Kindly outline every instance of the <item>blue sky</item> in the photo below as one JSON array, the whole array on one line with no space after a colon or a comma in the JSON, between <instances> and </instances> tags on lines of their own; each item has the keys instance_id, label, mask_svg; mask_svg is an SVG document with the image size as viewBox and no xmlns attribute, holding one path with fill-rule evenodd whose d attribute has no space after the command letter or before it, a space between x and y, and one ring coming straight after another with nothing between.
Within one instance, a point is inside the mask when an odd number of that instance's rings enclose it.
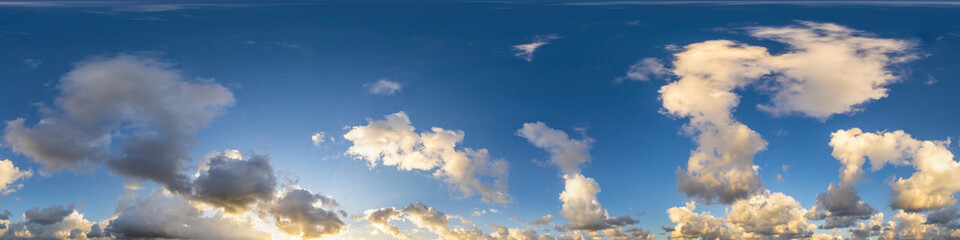
<instances>
[{"instance_id":1,"label":"blue sky","mask_svg":"<svg viewBox=\"0 0 960 240\"><path fill-rule=\"evenodd\" d=\"M427 217L407 206L416 201L450 216L461 216L472 223L451 219L450 229L476 227L489 237L498 231L492 224L554 236L574 238L605 230L638 227L658 238L708 236L708 231L677 236L683 222L672 221L668 210L697 201L696 214L707 210L722 221L724 234L736 234L740 226L727 216L736 203L698 201L679 189L678 174L686 169L700 131L709 131L719 123L690 132L691 116L673 112L662 100L661 87L683 80L682 53L695 50L687 45L722 39L764 49L769 56L803 51L802 46L755 36L759 28L825 31L824 23L854 31L835 34L903 44L901 49L886 51L864 48L891 59L879 60L854 53L852 66L881 65L877 70L893 76L879 81L864 72L837 70L840 77L823 80L838 91L812 90L823 98L852 97L851 108L813 117L817 105L776 115L757 106L770 104L787 71L818 72L768 58L753 59L770 73L732 91L740 97L730 116L762 137L767 145L748 161L759 168L755 172L762 186L734 200L780 193L790 196L802 211L811 211L829 184L839 182L840 161L832 155L831 132L859 127L866 135L901 130L920 141L943 141L958 138L957 58L960 54L960 17L953 3L887 2L832 4L805 2L736 2L675 4L650 2L579 4L572 2L390 2L312 2L308 3L218 2L203 4L148 2L27 2L0 4L0 99L0 120L11 121L22 118L27 129L36 129L42 118L68 122L76 134L109 136L114 140L98 150L108 154L84 160L88 168L42 171L54 161L23 151L7 121L0 156L30 176L15 177L0 200L0 208L11 211L5 238L15 239L18 226L38 237L60 238L74 229L54 229L20 214L61 204L59 221L68 221L73 211L86 219L75 224L87 238L137 236L112 223L144 221L123 217L123 201L180 200L185 208L212 216L226 210L195 188L182 193L171 189L175 184L112 167L109 162L126 160L134 169L148 161L121 154L133 138L161 136L188 157L176 160L175 172L198 187L206 153L235 149L244 153L243 164L267 155L274 184L267 197L258 197L247 213L231 213L256 223L275 238L310 235L307 230L284 231L274 222L288 213L279 210L283 199L301 189L337 200L338 206L315 204L312 213L330 213L345 225L339 228L319 222L294 223L335 231L312 236L333 239L394 239L369 221L369 210L394 207L398 217L386 223L400 225L401 234L430 239L445 237L417 221ZM358 155L356 139L345 139L344 134L401 111L418 136L434 127L463 132L451 155L485 148L490 157L473 168L504 160L508 202L485 202L480 192L468 197L440 169L451 160L438 156L436 166L410 170ZM146 81L153 77L136 66L179 77L155 77L171 84L194 84L171 93L212 85L231 95L193 100L167 92L137 89L162 96L159 107L133 104L135 111L92 116L95 127L86 127L69 113L95 113L93 103L110 104L146 96L127 96L68 107L57 101L101 89L107 96L128 86L95 85L65 91L64 82L100 82L97 74L69 77L69 73L103 73L118 83ZM892 206L896 179L916 176L913 153L919 146L906 148L902 162L873 171L867 168L854 193L875 210L855 221L866 225L875 211L894 221L951 210L952 203L913 208ZM564 214L564 201L557 197L575 180L565 180L564 173L593 179L602 190L595 197L609 217L629 216L629 224L606 224L578 229ZM539 140L556 144L561 152L568 143L586 143L589 159L574 174L557 167L565 161L585 161L551 155L550 146L530 144ZM860 79L886 89L884 96L856 98L858 90L841 83ZM855 225L824 230L804 225L800 237L851 236ZM535 121L546 125L537 132L563 131L568 138L535 138L517 132ZM648 58L662 66L639 64L641 79L627 77L633 66ZM477 170L479 182L492 184L496 170ZM167 133L163 121L182 123L176 134ZM928 142L953 152L959 149L955 142ZM935 226L949 234L956 229L953 220ZM517 46L539 42L527 58ZM536 226L528 222L550 214L550 223ZM207 238L184 230L167 236ZM814 61L841 59L849 53L839 52ZM310 136L323 131L326 141L314 144ZM91 234L94 223L105 229L106 234ZM711 68L692 59L690 69ZM825 225L825 219L809 219L804 224ZM792 227L773 235L788 236L798 229ZM903 224L890 228L896 235L905 232ZM255 213L264 210L274 216L261 219ZM173 114L177 120L153 118ZM225 179L219 187L238 182ZM937 177L960 176L958 171ZM902 218L891 219L905 208ZM57 131L59 139L70 133ZM956 199L952 189L945 196Z\"/></svg>"}]
</instances>

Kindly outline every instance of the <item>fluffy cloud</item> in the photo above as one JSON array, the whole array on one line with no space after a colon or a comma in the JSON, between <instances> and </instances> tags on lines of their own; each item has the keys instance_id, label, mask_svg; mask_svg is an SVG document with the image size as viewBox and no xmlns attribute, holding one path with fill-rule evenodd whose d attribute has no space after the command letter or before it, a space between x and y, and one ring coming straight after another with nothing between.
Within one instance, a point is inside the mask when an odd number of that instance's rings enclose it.
<instances>
[{"instance_id":1,"label":"fluffy cloud","mask_svg":"<svg viewBox=\"0 0 960 240\"><path fill-rule=\"evenodd\" d=\"M491 225L496 231L486 235L478 228L465 220L460 216L443 213L435 208L427 206L423 203L415 202L401 209L393 208L395 207L365 210L363 218L372 226L395 237L402 239L406 239L411 238L411 235L403 233L398 227L388 222L399 220L402 218L412 223L419 229L424 229L436 235L441 239L459 240L480 239L508 239L512 240L529 239L539 239L535 230L514 228L510 228L498 225ZM459 226L451 223L450 219L458 219L464 224L469 224L469 226Z\"/></svg>"},{"instance_id":2,"label":"fluffy cloud","mask_svg":"<svg viewBox=\"0 0 960 240\"><path fill-rule=\"evenodd\" d=\"M531 225L544 225L549 224L552 219L553 219L553 215L549 214L539 218L532 219L530 222Z\"/></svg>"},{"instance_id":3,"label":"fluffy cloud","mask_svg":"<svg viewBox=\"0 0 960 240\"><path fill-rule=\"evenodd\" d=\"M6 195L16 191L23 187L22 183L15 184L17 181L25 179L30 177L34 174L32 170L23 170L13 165L13 162L9 160L0 160L0 195Z\"/></svg>"},{"instance_id":4,"label":"fluffy cloud","mask_svg":"<svg viewBox=\"0 0 960 240\"><path fill-rule=\"evenodd\" d=\"M717 202L726 204L762 192L763 187L753 164L753 156L767 147L760 135L732 117L732 111L739 103L739 96L733 91L753 85L772 94L772 103L758 106L763 110L776 115L798 113L811 117L824 119L834 114L856 112L856 106L887 96L886 85L898 79L889 70L889 66L914 58L906 52L911 46L905 41L870 37L867 33L828 23L800 22L800 26L772 27L759 27L747 29L753 37L786 43L789 51L773 56L766 48L722 40L707 41L688 45L680 52L674 55L672 74L680 79L660 88L659 92L666 114L690 119L684 130L694 135L698 147L692 152L687 168L677 171L680 191L705 203Z\"/></svg>"},{"instance_id":5,"label":"fluffy cloud","mask_svg":"<svg viewBox=\"0 0 960 240\"><path fill-rule=\"evenodd\" d=\"M486 149L474 150L470 148L459 150L455 147L463 140L464 135L463 131L446 130L434 126L431 131L417 134L408 117L403 111L385 116L385 120L368 120L369 124L365 126L354 126L343 137L354 144L347 150L347 154L367 161L372 168L381 163L388 166L396 166L400 171L421 170L427 171L436 169L432 174L455 187L467 198L479 192L484 202L508 203L512 201L507 191L507 162L503 160L491 160ZM480 180L484 177L493 178L493 185Z\"/></svg>"},{"instance_id":6,"label":"fluffy cloud","mask_svg":"<svg viewBox=\"0 0 960 240\"><path fill-rule=\"evenodd\" d=\"M393 95L400 91L402 87L400 83L386 79L381 79L373 83L364 84L364 87L367 88L368 92L375 95Z\"/></svg>"},{"instance_id":7,"label":"fluffy cloud","mask_svg":"<svg viewBox=\"0 0 960 240\"><path fill-rule=\"evenodd\" d=\"M6 216L2 217L0 223L7 225L5 231L0 231L0 239L62 239L73 238L86 239L86 236L80 233L90 232L93 223L85 219L83 215L77 212L72 205L65 207L61 205L57 205L42 209L35 207L25 212L19 221L10 223ZM7 211L5 215L10 215Z\"/></svg>"},{"instance_id":8,"label":"fluffy cloud","mask_svg":"<svg viewBox=\"0 0 960 240\"><path fill-rule=\"evenodd\" d=\"M410 236L404 233L396 226L389 224L389 221L397 219L403 215L403 213L395 208L391 207L389 208L371 209L364 211L364 219L372 226L383 232L388 233L397 238L404 239L410 238Z\"/></svg>"},{"instance_id":9,"label":"fluffy cloud","mask_svg":"<svg viewBox=\"0 0 960 240\"><path fill-rule=\"evenodd\" d=\"M148 195L141 195L132 191L126 193L119 198L116 216L105 224L102 230L103 235L115 238L130 238L134 239L151 238L198 239L263 239L269 235L253 229L253 219L243 217L229 216L219 213L208 215L199 209L190 204L187 200L177 196L161 192L155 192ZM97 234L88 234L92 236Z\"/></svg>"},{"instance_id":10,"label":"fluffy cloud","mask_svg":"<svg viewBox=\"0 0 960 240\"><path fill-rule=\"evenodd\" d=\"M561 37L553 33L548 35L539 35L535 36L532 42L513 46L512 49L516 51L515 56L523 59L529 62L533 62L534 53L538 48L551 42L552 41L560 38Z\"/></svg>"},{"instance_id":11,"label":"fluffy cloud","mask_svg":"<svg viewBox=\"0 0 960 240\"><path fill-rule=\"evenodd\" d=\"M730 239L731 237L729 230L726 227L722 218L712 216L710 212L695 213L696 207L696 203L692 201L687 203L685 207L674 207L667 210L668 216L672 222L676 223L675 227L669 228L665 228L670 234L670 238L690 238L713 239Z\"/></svg>"},{"instance_id":12,"label":"fluffy cloud","mask_svg":"<svg viewBox=\"0 0 960 240\"><path fill-rule=\"evenodd\" d=\"M857 128L847 130L839 130L833 133L830 145L834 148L833 156L843 163L841 170L839 187L829 189L828 193L837 196L842 190L848 207L842 210L856 210L862 203L856 202L859 198L852 190L855 183L861 179L863 173L862 166L869 158L873 170L877 170L887 165L912 165L916 171L908 178L899 178L892 185L891 207L912 211L930 210L955 205L957 200L953 197L960 191L960 176L954 173L960 171L960 162L954 161L953 155L947 147L948 141L923 141L914 139L903 131L866 133ZM818 206L830 206L830 201L818 201Z\"/></svg>"},{"instance_id":13,"label":"fluffy cloud","mask_svg":"<svg viewBox=\"0 0 960 240\"><path fill-rule=\"evenodd\" d=\"M327 134L326 133L321 131L316 133L311 136L311 141L313 142L314 146L319 146L323 143L327 141L329 139L332 143L333 139L332 136L327 136Z\"/></svg>"},{"instance_id":14,"label":"fluffy cloud","mask_svg":"<svg viewBox=\"0 0 960 240\"><path fill-rule=\"evenodd\" d=\"M570 138L565 132L551 128L541 122L525 123L516 134L526 139L533 145L544 149L551 155L550 162L560 168L565 184L564 190L558 198L563 202L560 213L567 221L567 227L574 230L586 230L593 231L605 229L616 226L636 224L636 221L626 216L619 218L611 218L608 213L601 205L596 196L600 191L599 185L594 179L583 176L580 172L580 165L590 161L589 151L593 142L591 138L585 136L579 140Z\"/></svg>"},{"instance_id":15,"label":"fluffy cloud","mask_svg":"<svg viewBox=\"0 0 960 240\"><path fill-rule=\"evenodd\" d=\"M173 64L144 56L119 55L112 57L98 57L77 63L72 71L63 76L58 87L60 94L55 100L53 109L44 108L40 113L45 116L33 127L25 126L25 118L8 121L4 133L4 141L15 152L21 153L44 165L44 172L56 171L64 168L75 170L105 162L113 172L133 182L148 180L155 181L176 192L189 192L188 178L181 173L189 161L189 149L193 142L195 133L234 102L232 93L221 85L206 80L188 81L176 70L172 68Z\"/></svg>"},{"instance_id":16,"label":"fluffy cloud","mask_svg":"<svg viewBox=\"0 0 960 240\"><path fill-rule=\"evenodd\" d=\"M269 201L274 198L276 183L276 178L268 155L251 154L249 159L244 160L241 153L236 150L228 150L223 153L214 151L205 155L200 161L199 169L195 176L193 184L194 190L194 195L193 199L223 208L226 212L231 213L245 212L259 201Z\"/></svg>"},{"instance_id":17,"label":"fluffy cloud","mask_svg":"<svg viewBox=\"0 0 960 240\"><path fill-rule=\"evenodd\" d=\"M808 223L804 215L808 212L806 209L801 208L799 203L791 197L780 193L772 193L770 194L759 194L747 199L743 199L734 203L727 214L727 222L736 225L745 232L766 236L773 236L781 238L791 238L809 236L817 226Z\"/></svg>"},{"instance_id":18,"label":"fluffy cloud","mask_svg":"<svg viewBox=\"0 0 960 240\"><path fill-rule=\"evenodd\" d=\"M346 230L347 226L340 219L337 212L332 209L340 206L335 200L329 197L313 193L308 190L298 188L288 187L282 195L271 205L267 211L274 218L276 227L281 231L290 235L308 239L321 237L340 233Z\"/></svg>"}]
</instances>

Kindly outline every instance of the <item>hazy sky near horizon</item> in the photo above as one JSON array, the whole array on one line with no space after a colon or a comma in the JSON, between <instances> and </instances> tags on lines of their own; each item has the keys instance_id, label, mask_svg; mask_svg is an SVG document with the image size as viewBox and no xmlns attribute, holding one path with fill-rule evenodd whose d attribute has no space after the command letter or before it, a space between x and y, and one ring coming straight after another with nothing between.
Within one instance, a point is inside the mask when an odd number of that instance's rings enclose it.
<instances>
[{"instance_id":1,"label":"hazy sky near horizon","mask_svg":"<svg viewBox=\"0 0 960 240\"><path fill-rule=\"evenodd\" d=\"M276 239L295 238L348 239L518 239L817 238L960 238L960 214L955 206L960 190L960 165L951 154L959 150L960 86L960 8L953 2L632 2L228 2L61 2L27 1L0 3L0 118L0 239L121 238Z\"/></svg>"}]
</instances>

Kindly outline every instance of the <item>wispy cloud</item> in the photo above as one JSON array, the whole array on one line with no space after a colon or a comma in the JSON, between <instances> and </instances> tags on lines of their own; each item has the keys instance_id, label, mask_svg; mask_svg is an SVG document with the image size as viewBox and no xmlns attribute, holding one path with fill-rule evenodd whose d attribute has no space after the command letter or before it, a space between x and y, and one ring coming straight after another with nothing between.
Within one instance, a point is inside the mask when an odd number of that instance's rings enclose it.
<instances>
[{"instance_id":1,"label":"wispy cloud","mask_svg":"<svg viewBox=\"0 0 960 240\"><path fill-rule=\"evenodd\" d=\"M362 85L369 90L368 92L375 95L394 95L402 89L402 85L400 83L386 79L381 79L376 82Z\"/></svg>"},{"instance_id":2,"label":"wispy cloud","mask_svg":"<svg viewBox=\"0 0 960 240\"><path fill-rule=\"evenodd\" d=\"M539 35L535 36L532 42L513 46L513 50L516 51L515 56L519 57L529 62L532 62L535 51L542 46L548 44L553 40L559 39L561 36L554 34L547 35Z\"/></svg>"}]
</instances>

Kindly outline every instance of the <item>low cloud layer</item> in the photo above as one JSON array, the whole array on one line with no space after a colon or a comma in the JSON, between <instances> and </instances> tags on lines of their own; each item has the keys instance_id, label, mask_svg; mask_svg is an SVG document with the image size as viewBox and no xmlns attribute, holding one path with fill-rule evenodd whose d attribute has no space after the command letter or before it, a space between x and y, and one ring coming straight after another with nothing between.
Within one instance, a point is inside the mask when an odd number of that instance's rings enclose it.
<instances>
[{"instance_id":1,"label":"low cloud layer","mask_svg":"<svg viewBox=\"0 0 960 240\"><path fill-rule=\"evenodd\" d=\"M508 203L512 201L507 191L508 163L503 160L492 160L486 149L475 150L470 148L458 149L457 147L464 139L464 132L457 130L447 130L434 126L430 131L417 134L405 112L386 115L384 120L368 120L368 125L351 127L349 132L343 138L354 144L347 150L347 154L368 161L370 168L382 164L388 166L396 166L398 170L409 171L413 170L434 171L433 176L443 180L461 192L463 197L468 197L479 193L483 202ZM486 182L482 178L493 178L493 183Z\"/></svg>"}]
</instances>

